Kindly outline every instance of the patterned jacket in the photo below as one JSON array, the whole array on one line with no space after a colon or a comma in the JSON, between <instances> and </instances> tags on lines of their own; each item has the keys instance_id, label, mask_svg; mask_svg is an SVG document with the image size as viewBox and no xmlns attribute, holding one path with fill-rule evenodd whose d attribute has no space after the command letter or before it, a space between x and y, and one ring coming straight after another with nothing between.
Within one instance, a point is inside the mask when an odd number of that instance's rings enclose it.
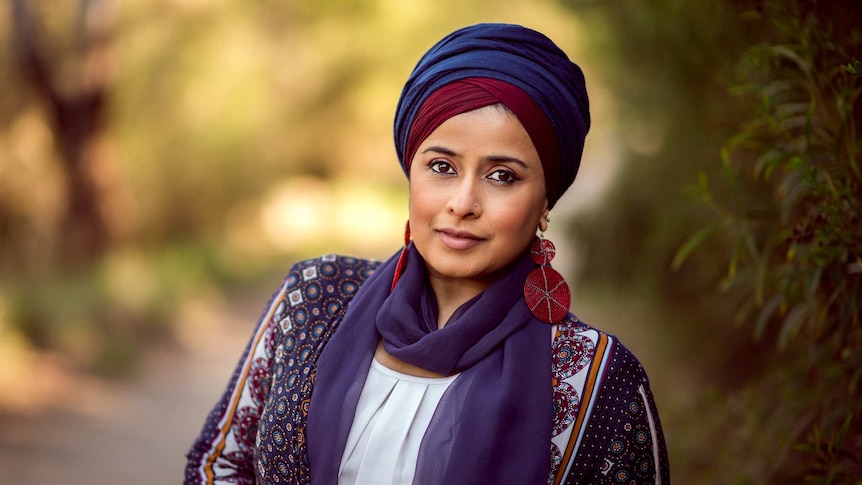
<instances>
[{"instance_id":1,"label":"patterned jacket","mask_svg":"<svg viewBox=\"0 0 862 485\"><path fill-rule=\"evenodd\" d=\"M268 304L222 396L209 415L188 454L184 484L310 484L310 480L304 432L318 356L342 320L348 304L379 263L355 258L330 255L297 263ZM614 337L582 323L572 314L550 332L554 394L554 421L549 453L549 484L669 484L669 469L663 434L646 375L638 360ZM299 437L285 444L284 429Z\"/></svg>"}]
</instances>

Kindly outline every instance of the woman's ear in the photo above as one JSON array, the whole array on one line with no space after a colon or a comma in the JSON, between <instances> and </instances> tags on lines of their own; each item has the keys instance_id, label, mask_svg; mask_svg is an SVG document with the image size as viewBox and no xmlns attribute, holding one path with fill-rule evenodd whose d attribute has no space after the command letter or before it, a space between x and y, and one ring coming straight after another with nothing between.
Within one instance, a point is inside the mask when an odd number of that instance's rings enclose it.
<instances>
[{"instance_id":1,"label":"woman's ear","mask_svg":"<svg viewBox=\"0 0 862 485\"><path fill-rule=\"evenodd\" d=\"M545 201L545 207L542 213L539 223L538 227L541 232L545 232L548 228L549 218L549 212L547 198Z\"/></svg>"}]
</instances>

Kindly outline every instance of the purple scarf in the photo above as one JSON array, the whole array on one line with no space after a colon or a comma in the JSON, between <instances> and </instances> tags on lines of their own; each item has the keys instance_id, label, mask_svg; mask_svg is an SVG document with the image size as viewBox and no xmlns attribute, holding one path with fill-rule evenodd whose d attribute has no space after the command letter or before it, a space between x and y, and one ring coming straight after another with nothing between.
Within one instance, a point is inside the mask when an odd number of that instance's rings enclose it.
<instances>
[{"instance_id":1,"label":"purple scarf","mask_svg":"<svg viewBox=\"0 0 862 485\"><path fill-rule=\"evenodd\" d=\"M550 326L534 318L523 301L523 282L534 265L526 254L510 266L495 283L460 309L443 329L437 329L437 311L425 276L424 261L411 244L403 274L393 292L389 292L398 255L379 267L357 294L339 328L320 356L309 410L307 428L308 453L313 484L334 485L355 411L378 341L382 338L387 352L406 362L443 375L462 373L442 397L420 447L414 484L480 484L521 485L546 483L549 471L553 405Z\"/></svg>"}]
</instances>

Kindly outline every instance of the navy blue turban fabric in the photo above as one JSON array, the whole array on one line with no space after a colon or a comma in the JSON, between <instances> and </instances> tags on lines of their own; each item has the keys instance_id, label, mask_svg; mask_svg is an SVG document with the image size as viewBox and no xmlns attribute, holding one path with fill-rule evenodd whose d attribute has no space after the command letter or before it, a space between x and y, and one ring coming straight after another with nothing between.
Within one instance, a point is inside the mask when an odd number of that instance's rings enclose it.
<instances>
[{"instance_id":1,"label":"navy blue turban fabric","mask_svg":"<svg viewBox=\"0 0 862 485\"><path fill-rule=\"evenodd\" d=\"M394 139L400 163L409 177L405 151L413 120L425 100L438 89L455 81L467 78L490 78L509 83L521 89L531 97L543 112L552 126L559 144L561 180L555 193L547 193L550 208L574 181L580 164L585 138L590 126L589 103L582 71L546 35L518 25L485 23L466 27L449 34L430 49L420 60L405 84L398 105L394 122Z\"/></svg>"}]
</instances>

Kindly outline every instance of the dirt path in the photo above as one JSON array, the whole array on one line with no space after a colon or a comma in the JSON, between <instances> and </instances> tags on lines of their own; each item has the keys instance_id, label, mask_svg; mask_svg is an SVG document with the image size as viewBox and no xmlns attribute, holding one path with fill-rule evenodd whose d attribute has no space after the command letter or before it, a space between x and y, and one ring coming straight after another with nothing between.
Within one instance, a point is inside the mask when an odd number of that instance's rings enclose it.
<instances>
[{"instance_id":1,"label":"dirt path","mask_svg":"<svg viewBox=\"0 0 862 485\"><path fill-rule=\"evenodd\" d=\"M208 411L218 397L248 337L261 306L266 302L265 297L255 304L212 305L213 301L193 303L184 311L181 344L148 353L138 378L129 383L111 384L90 378L78 379L51 403L35 412L0 415L0 483L28 485L55 484L79 485L110 484L162 484L181 483L185 464L184 455L199 430Z\"/></svg>"}]
</instances>

